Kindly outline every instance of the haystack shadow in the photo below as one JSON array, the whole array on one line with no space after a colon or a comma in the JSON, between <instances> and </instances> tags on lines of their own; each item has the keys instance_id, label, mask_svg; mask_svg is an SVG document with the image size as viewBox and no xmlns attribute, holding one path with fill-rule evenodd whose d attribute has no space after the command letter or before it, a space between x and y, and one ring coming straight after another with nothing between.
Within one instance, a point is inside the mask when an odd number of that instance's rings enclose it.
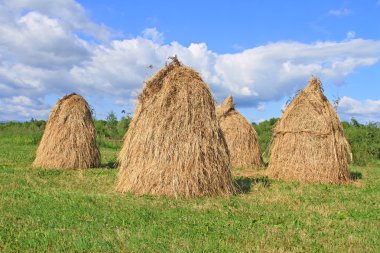
<instances>
[{"instance_id":1,"label":"haystack shadow","mask_svg":"<svg viewBox=\"0 0 380 253\"><path fill-rule=\"evenodd\" d=\"M353 181L357 181L363 178L363 176L361 172L350 172L350 179Z\"/></svg>"},{"instance_id":2,"label":"haystack shadow","mask_svg":"<svg viewBox=\"0 0 380 253\"><path fill-rule=\"evenodd\" d=\"M248 193L252 190L255 185L260 185L265 188L269 188L271 183L270 182L269 178L266 176L261 176L257 177L242 177L236 178L235 177L234 182L236 189L236 194L244 194Z\"/></svg>"},{"instance_id":3,"label":"haystack shadow","mask_svg":"<svg viewBox=\"0 0 380 253\"><path fill-rule=\"evenodd\" d=\"M117 169L118 165L117 161L109 161L105 163L102 163L100 167L100 168L105 169Z\"/></svg>"}]
</instances>

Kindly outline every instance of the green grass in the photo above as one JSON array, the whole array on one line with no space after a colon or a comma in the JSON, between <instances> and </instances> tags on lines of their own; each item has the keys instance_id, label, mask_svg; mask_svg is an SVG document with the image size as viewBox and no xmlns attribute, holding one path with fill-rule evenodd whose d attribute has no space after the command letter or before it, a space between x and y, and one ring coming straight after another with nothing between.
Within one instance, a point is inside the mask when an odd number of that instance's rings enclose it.
<instances>
[{"instance_id":1,"label":"green grass","mask_svg":"<svg viewBox=\"0 0 380 253\"><path fill-rule=\"evenodd\" d=\"M380 252L380 164L368 167L350 167L358 179L354 185L345 186L325 185L307 185L268 180L262 177L250 178L238 177L237 181L246 188L247 193L227 198L211 198L181 199L147 196L138 197L131 194L118 194L113 189L118 171L110 168L68 171L36 169L30 167L36 148L32 130L13 135L0 131L0 251L5 252L81 252L85 251L96 252L270 252ZM119 150L111 148L102 148L103 163L111 167Z\"/></svg>"}]
</instances>

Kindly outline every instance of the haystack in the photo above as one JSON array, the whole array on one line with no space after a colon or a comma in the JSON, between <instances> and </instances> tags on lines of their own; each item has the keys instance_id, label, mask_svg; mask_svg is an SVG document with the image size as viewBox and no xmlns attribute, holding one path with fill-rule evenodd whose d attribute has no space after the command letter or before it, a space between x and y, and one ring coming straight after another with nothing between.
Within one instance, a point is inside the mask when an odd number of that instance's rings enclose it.
<instances>
[{"instance_id":1,"label":"haystack","mask_svg":"<svg viewBox=\"0 0 380 253\"><path fill-rule=\"evenodd\" d=\"M175 57L172 63L166 66L148 80L142 92L139 96L132 122L128 131L125 136L123 145L118 157L119 171L117 190L122 192L129 191L138 194L148 194L184 197L227 195L233 193L233 188L229 155L226 143L217 121L215 110L215 102L207 86L196 72L190 68L181 65Z\"/></svg>"},{"instance_id":2,"label":"haystack","mask_svg":"<svg viewBox=\"0 0 380 253\"><path fill-rule=\"evenodd\" d=\"M318 183L343 183L349 180L348 161L348 156L350 152L350 147L344 135L342 126L335 110L324 95L320 82L317 78L312 77L307 87L296 96L286 109L282 117L275 126L271 146L268 173L274 177L283 179L283 180Z\"/></svg>"},{"instance_id":3,"label":"haystack","mask_svg":"<svg viewBox=\"0 0 380 253\"><path fill-rule=\"evenodd\" d=\"M65 96L52 108L47 124L36 154L36 157L33 163L33 167L40 167L61 169L82 168L99 167L101 162L99 149L96 143L96 131L93 123L90 109L88 104L82 96L73 93Z\"/></svg>"},{"instance_id":4,"label":"haystack","mask_svg":"<svg viewBox=\"0 0 380 253\"><path fill-rule=\"evenodd\" d=\"M247 119L236 110L233 99L230 95L222 104L218 106L216 110L219 123L225 138L230 152L231 164L233 168L258 168L263 167L263 161L258 140L257 133Z\"/></svg>"}]
</instances>

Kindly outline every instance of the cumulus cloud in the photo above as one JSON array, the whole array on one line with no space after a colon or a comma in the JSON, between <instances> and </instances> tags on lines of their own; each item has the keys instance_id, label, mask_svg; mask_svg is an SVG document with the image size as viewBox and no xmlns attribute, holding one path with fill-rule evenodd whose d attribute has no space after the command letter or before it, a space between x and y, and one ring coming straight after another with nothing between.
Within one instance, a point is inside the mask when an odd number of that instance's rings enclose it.
<instances>
[{"instance_id":1,"label":"cumulus cloud","mask_svg":"<svg viewBox=\"0 0 380 253\"><path fill-rule=\"evenodd\" d=\"M0 99L0 109L1 121L14 121L20 120L20 118L24 119L39 118L45 118L48 116L50 109L40 100L33 100L27 97L23 96L14 96L6 98Z\"/></svg>"},{"instance_id":2,"label":"cumulus cloud","mask_svg":"<svg viewBox=\"0 0 380 253\"><path fill-rule=\"evenodd\" d=\"M277 100L295 90L304 86L311 74L317 75L323 79L328 79L332 80L337 84L341 84L345 77L358 67L371 65L377 62L380 57L380 42L375 42L357 39L344 42L320 42L312 44L306 44L294 42L282 42L274 43L246 50L240 53L232 54L220 55L215 66L217 75L222 85L228 88L239 95L244 96L243 88L248 87L250 91L251 97L257 97L261 100ZM366 45L370 48L360 48Z\"/></svg>"},{"instance_id":3,"label":"cumulus cloud","mask_svg":"<svg viewBox=\"0 0 380 253\"><path fill-rule=\"evenodd\" d=\"M354 31L351 31L347 32L347 36L346 34L347 39L352 39L356 37L356 33Z\"/></svg>"},{"instance_id":4,"label":"cumulus cloud","mask_svg":"<svg viewBox=\"0 0 380 253\"><path fill-rule=\"evenodd\" d=\"M41 15L54 17L58 20L62 20L65 27L70 30L80 31L101 40L108 40L112 34L111 30L103 24L98 24L91 21L84 9L80 4L73 0L56 0L52 1L46 0L3 0L0 13L4 14L3 17L8 16L18 17L22 13L26 13L32 11L40 13Z\"/></svg>"},{"instance_id":5,"label":"cumulus cloud","mask_svg":"<svg viewBox=\"0 0 380 253\"><path fill-rule=\"evenodd\" d=\"M332 16L346 16L351 14L353 12L350 9L346 8L340 8L342 9L337 9L329 10L328 14Z\"/></svg>"},{"instance_id":6,"label":"cumulus cloud","mask_svg":"<svg viewBox=\"0 0 380 253\"><path fill-rule=\"evenodd\" d=\"M259 103L256 108L258 111L263 112L265 111L265 105L263 103Z\"/></svg>"},{"instance_id":7,"label":"cumulus cloud","mask_svg":"<svg viewBox=\"0 0 380 253\"><path fill-rule=\"evenodd\" d=\"M18 64L0 64L0 97L8 97L16 95L22 95L38 99L52 93L64 93L74 91L78 91L77 87L72 84L72 78L67 74L67 70L57 69L58 70L45 69L17 63Z\"/></svg>"},{"instance_id":8,"label":"cumulus cloud","mask_svg":"<svg viewBox=\"0 0 380 253\"><path fill-rule=\"evenodd\" d=\"M344 119L348 120L351 118L356 118L360 119L377 121L380 117L380 100L370 100L370 99L363 101L361 101L348 97L345 96L340 99L338 110L341 115L343 115Z\"/></svg>"},{"instance_id":9,"label":"cumulus cloud","mask_svg":"<svg viewBox=\"0 0 380 253\"><path fill-rule=\"evenodd\" d=\"M218 54L208 49L206 43L192 44L188 48L176 42L165 45L161 45L142 37L138 37L134 39L119 41L114 41L108 46L100 46L94 52L92 60L81 66L76 66L71 69L70 74L82 87L91 87L113 95L120 93L126 96L133 96L141 89L143 81L164 65L165 60L170 56L177 54L181 61L199 71L206 82L210 84L214 92L218 98L232 94L244 105L253 106L263 101L278 100L304 86L312 73L324 79L331 79L337 84L342 84L345 77L357 68L375 64L380 58L380 42L359 39L340 42L320 42L312 44L306 44L294 42L279 42L246 50L242 52L233 54ZM153 65L153 70L147 67Z\"/></svg>"},{"instance_id":10,"label":"cumulus cloud","mask_svg":"<svg viewBox=\"0 0 380 253\"><path fill-rule=\"evenodd\" d=\"M156 43L161 44L163 43L164 39L163 33L159 32L156 28L146 28L142 33L144 38L150 40L151 40Z\"/></svg>"},{"instance_id":11,"label":"cumulus cloud","mask_svg":"<svg viewBox=\"0 0 380 253\"><path fill-rule=\"evenodd\" d=\"M229 95L233 95L240 106L253 107L261 111L265 110L265 102L279 100L305 85L312 74L341 86L346 77L358 68L372 65L380 61L380 41L357 39L350 36L339 42L317 42L309 44L290 41L272 43L229 54L219 54L209 49L206 43L194 43L183 45L175 41L164 44L164 35L155 28L148 28L134 38L116 40L96 41L100 38L109 38L110 31L90 20L81 6L72 0L38 1L17 0L4 2L0 7L0 88L1 109L0 120L8 119L10 115L21 120L30 118L33 113L34 117L47 116L44 98L49 95L61 96L66 93L78 92L88 97L101 95L104 100L117 106L124 107L134 103L146 80L157 71L164 66L169 56L177 55L182 62L198 71L211 88L219 102ZM81 31L90 36L90 40L80 37ZM16 97L23 97L24 100L17 100ZM21 107L15 107L19 101ZM29 100L35 102L28 105Z\"/></svg>"},{"instance_id":12,"label":"cumulus cloud","mask_svg":"<svg viewBox=\"0 0 380 253\"><path fill-rule=\"evenodd\" d=\"M11 24L6 24L0 25L0 43L7 48L1 51L4 59L15 62L21 62L30 66L34 66L41 67L45 69L56 68L70 68L71 66L88 58L90 54L89 47L87 42L79 38L72 32L66 29L59 20L51 18L34 11L32 11L17 19Z\"/></svg>"},{"instance_id":13,"label":"cumulus cloud","mask_svg":"<svg viewBox=\"0 0 380 253\"><path fill-rule=\"evenodd\" d=\"M85 92L89 88L97 90L113 96L136 97L138 93L141 89L144 81L166 64L165 63L169 56L178 55L181 61L188 65L192 66L202 73L203 77L208 81L214 81L215 75L212 69L215 64L216 54L208 50L206 44L192 44L188 47L183 46L176 42L165 45L161 45L151 40L142 37L138 37L134 39L119 41L113 41L109 46L99 46L94 50L94 54L91 61L85 63L81 66L75 66L70 70L70 75L75 81Z\"/></svg>"}]
</instances>

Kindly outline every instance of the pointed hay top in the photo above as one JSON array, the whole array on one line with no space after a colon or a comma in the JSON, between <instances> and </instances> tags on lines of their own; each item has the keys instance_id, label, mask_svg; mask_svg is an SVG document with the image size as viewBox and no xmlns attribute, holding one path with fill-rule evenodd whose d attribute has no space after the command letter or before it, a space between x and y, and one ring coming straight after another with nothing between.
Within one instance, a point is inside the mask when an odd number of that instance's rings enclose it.
<instances>
[{"instance_id":1,"label":"pointed hay top","mask_svg":"<svg viewBox=\"0 0 380 253\"><path fill-rule=\"evenodd\" d=\"M232 95L231 97L230 95L229 97L227 97L225 101L217 107L217 114L220 116L224 115L231 111L235 109L235 106Z\"/></svg>"},{"instance_id":2,"label":"pointed hay top","mask_svg":"<svg viewBox=\"0 0 380 253\"><path fill-rule=\"evenodd\" d=\"M75 93L69 93L71 94L67 94L62 97L59 101L60 102L62 102L74 96L77 96L81 98L83 97Z\"/></svg>"},{"instance_id":3,"label":"pointed hay top","mask_svg":"<svg viewBox=\"0 0 380 253\"><path fill-rule=\"evenodd\" d=\"M183 67L182 63L179 61L177 55L173 55L175 56L167 58L172 61L171 62L164 65L166 66L162 68L147 81L142 93L140 93L139 98L140 102L141 102L147 97L151 96L152 94L156 94L161 90L163 83L163 81L170 72L177 70L181 67Z\"/></svg>"},{"instance_id":4,"label":"pointed hay top","mask_svg":"<svg viewBox=\"0 0 380 253\"><path fill-rule=\"evenodd\" d=\"M304 90L306 92L312 92L323 93L323 91L322 87L321 82L317 77L313 76L311 76L309 83L307 86Z\"/></svg>"},{"instance_id":5,"label":"pointed hay top","mask_svg":"<svg viewBox=\"0 0 380 253\"><path fill-rule=\"evenodd\" d=\"M177 55L172 56L174 57L169 57L170 61L171 60L173 61L168 65L178 66L182 66L181 62L179 60Z\"/></svg>"},{"instance_id":6,"label":"pointed hay top","mask_svg":"<svg viewBox=\"0 0 380 253\"><path fill-rule=\"evenodd\" d=\"M222 106L228 110L235 109L235 105L233 99L233 97L232 96L228 96L222 104Z\"/></svg>"}]
</instances>

